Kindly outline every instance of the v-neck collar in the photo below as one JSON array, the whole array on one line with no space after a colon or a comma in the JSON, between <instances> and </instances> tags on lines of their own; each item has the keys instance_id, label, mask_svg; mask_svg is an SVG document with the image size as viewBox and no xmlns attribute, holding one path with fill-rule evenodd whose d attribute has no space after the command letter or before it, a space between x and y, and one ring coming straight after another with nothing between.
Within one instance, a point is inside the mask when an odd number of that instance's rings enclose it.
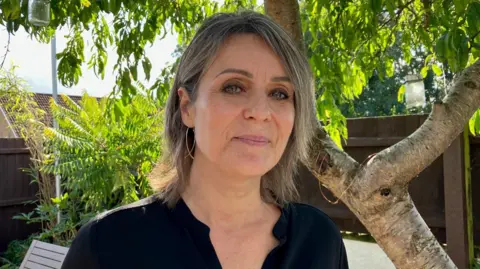
<instances>
[{"instance_id":1,"label":"v-neck collar","mask_svg":"<svg viewBox=\"0 0 480 269\"><path fill-rule=\"evenodd\" d=\"M193 242L197 249L197 250L202 257L206 267L210 269L220 269L222 268L219 260L209 236L210 228L195 217L183 199L180 199L172 210L173 215L179 225L183 226L184 230ZM275 259L274 254L287 242L288 220L288 205L285 205L281 210L281 214L274 226L272 232L275 238L279 240L279 244L270 252L261 268L270 268L267 264L272 264L276 263L271 259Z\"/></svg>"}]
</instances>

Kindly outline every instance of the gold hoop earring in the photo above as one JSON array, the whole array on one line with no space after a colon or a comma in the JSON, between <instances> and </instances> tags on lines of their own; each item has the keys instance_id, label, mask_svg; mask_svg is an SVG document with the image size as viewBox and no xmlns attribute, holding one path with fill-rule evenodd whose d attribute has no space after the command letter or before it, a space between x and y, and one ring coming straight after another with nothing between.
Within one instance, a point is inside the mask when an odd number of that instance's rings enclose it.
<instances>
[{"instance_id":1,"label":"gold hoop earring","mask_svg":"<svg viewBox=\"0 0 480 269\"><path fill-rule=\"evenodd\" d=\"M188 132L190 128L187 127L186 131L185 138L186 147L188 154L191 158L193 160L194 158L192 154L193 151L195 147L195 136L193 139L193 145L191 150L189 149L188 142Z\"/></svg>"}]
</instances>

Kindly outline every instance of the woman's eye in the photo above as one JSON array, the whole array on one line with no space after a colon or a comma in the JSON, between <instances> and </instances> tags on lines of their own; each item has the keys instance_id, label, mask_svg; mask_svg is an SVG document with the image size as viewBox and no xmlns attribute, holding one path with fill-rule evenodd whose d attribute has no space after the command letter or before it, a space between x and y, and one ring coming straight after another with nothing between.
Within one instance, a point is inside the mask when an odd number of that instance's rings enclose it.
<instances>
[{"instance_id":1,"label":"woman's eye","mask_svg":"<svg viewBox=\"0 0 480 269\"><path fill-rule=\"evenodd\" d=\"M240 93L242 90L242 88L236 85L228 85L224 86L222 90L227 93L236 94L236 93Z\"/></svg>"},{"instance_id":2,"label":"woman's eye","mask_svg":"<svg viewBox=\"0 0 480 269\"><path fill-rule=\"evenodd\" d=\"M272 91L271 96L278 100L285 100L289 98L289 95L283 91L279 90L277 90L273 92Z\"/></svg>"}]
</instances>

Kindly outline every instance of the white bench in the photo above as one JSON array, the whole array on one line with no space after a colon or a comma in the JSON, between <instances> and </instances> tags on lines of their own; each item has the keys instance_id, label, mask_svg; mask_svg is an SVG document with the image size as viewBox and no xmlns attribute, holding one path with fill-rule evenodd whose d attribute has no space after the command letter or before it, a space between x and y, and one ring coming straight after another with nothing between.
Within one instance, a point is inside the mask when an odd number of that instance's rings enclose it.
<instances>
[{"instance_id":1,"label":"white bench","mask_svg":"<svg viewBox=\"0 0 480 269\"><path fill-rule=\"evenodd\" d=\"M69 249L65 247L60 246L42 242L41 241L33 240L21 265L19 269L60 269L67 253Z\"/></svg>"}]
</instances>

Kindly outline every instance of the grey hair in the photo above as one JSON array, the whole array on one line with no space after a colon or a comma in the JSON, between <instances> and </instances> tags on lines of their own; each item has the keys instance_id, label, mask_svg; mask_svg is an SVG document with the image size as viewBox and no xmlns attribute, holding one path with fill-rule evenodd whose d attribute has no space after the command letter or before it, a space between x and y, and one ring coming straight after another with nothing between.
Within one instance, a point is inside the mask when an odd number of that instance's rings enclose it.
<instances>
[{"instance_id":1,"label":"grey hair","mask_svg":"<svg viewBox=\"0 0 480 269\"><path fill-rule=\"evenodd\" d=\"M294 180L298 162L305 161L308 156L309 145L317 124L313 80L308 60L287 32L267 16L251 11L243 11L235 13L218 13L208 18L200 27L181 57L171 90L167 101L165 119L166 163L161 164L157 169L170 169L168 175L162 172L161 176L151 177L152 186L170 206L174 206L180 198L188 183L192 160L189 156L188 149L192 149L194 137L193 132L184 125L181 118L180 101L177 91L180 87L184 87L193 103L196 99L199 82L227 38L236 34L254 34L263 39L280 58L289 77L295 88L294 100L295 111L294 126L285 150L278 163L261 178L261 196L264 201L280 205L298 199L298 194Z\"/></svg>"}]
</instances>

